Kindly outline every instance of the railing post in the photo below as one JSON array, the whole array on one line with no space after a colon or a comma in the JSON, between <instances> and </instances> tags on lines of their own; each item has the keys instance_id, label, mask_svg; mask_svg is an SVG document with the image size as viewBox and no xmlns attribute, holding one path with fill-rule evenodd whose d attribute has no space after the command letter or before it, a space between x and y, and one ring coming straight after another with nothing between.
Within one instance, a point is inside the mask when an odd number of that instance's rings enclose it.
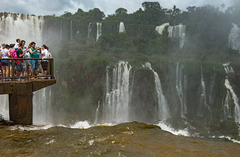
<instances>
[{"instance_id":1,"label":"railing post","mask_svg":"<svg viewBox=\"0 0 240 157\"><path fill-rule=\"evenodd\" d=\"M14 63L15 60L13 58L12 63L12 78L13 82L15 79L14 74L15 70Z\"/></svg>"},{"instance_id":2,"label":"railing post","mask_svg":"<svg viewBox=\"0 0 240 157\"><path fill-rule=\"evenodd\" d=\"M10 60L8 60L8 77L6 74L6 76L9 80L10 76L10 68L11 70L10 65Z\"/></svg>"},{"instance_id":3,"label":"railing post","mask_svg":"<svg viewBox=\"0 0 240 157\"><path fill-rule=\"evenodd\" d=\"M18 71L19 63L18 64L19 60L17 58L17 71L16 69L17 75L17 79L19 79L19 75Z\"/></svg>"},{"instance_id":4,"label":"railing post","mask_svg":"<svg viewBox=\"0 0 240 157\"><path fill-rule=\"evenodd\" d=\"M52 62L51 67L51 71L52 79L55 79L54 74L54 61L55 60L51 59L51 64Z\"/></svg>"}]
</instances>

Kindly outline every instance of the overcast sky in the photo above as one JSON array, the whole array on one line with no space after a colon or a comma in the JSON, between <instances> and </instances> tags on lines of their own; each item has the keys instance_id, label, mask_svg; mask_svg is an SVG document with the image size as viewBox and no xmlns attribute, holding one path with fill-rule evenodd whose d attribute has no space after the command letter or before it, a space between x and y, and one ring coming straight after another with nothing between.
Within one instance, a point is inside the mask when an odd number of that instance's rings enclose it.
<instances>
[{"instance_id":1,"label":"overcast sky","mask_svg":"<svg viewBox=\"0 0 240 157\"><path fill-rule=\"evenodd\" d=\"M121 7L126 8L129 13L133 12L141 8L141 3L149 0L0 0L0 12L25 13L24 14L47 15L51 15L55 14L58 15L62 15L66 11L75 13L79 7L85 11L87 11L94 8L98 8L103 11L104 11L106 15L113 14L115 10ZM231 6L233 0L151 0L152 1L156 1L160 2L161 6L165 8L172 8L174 4L179 8L183 10L190 6L200 6L208 4L220 7L223 2L227 6ZM239 2L240 0L234 0Z\"/></svg>"}]
</instances>

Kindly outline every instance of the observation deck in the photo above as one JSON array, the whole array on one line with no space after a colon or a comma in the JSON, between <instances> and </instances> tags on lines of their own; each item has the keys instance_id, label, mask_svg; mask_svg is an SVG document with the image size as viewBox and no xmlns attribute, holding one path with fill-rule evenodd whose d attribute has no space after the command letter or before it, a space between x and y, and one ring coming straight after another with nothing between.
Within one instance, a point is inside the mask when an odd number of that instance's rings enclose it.
<instances>
[{"instance_id":1,"label":"observation deck","mask_svg":"<svg viewBox=\"0 0 240 157\"><path fill-rule=\"evenodd\" d=\"M40 65L40 62L43 59L23 59L17 58L19 59L0 59L0 61L3 60L8 60L8 65L7 67L10 73L10 65L15 68L12 68L11 73L8 74L8 76L4 77L0 74L0 94L8 94L9 96L9 113L10 121L12 121L16 124L27 125L32 125L33 121L33 100L32 102L33 96L33 92L52 85L56 83L56 80L54 76L54 60L52 59L45 59L43 60L48 62L47 67L47 73L44 77L44 75L39 75L38 69L35 76L30 76L26 75L22 76L20 81L20 74L18 73L18 69L20 65L21 64L18 63L23 62L22 64L27 64L24 62L27 62L31 60L38 60ZM25 68L31 68L30 65ZM2 70L1 73L3 73ZM0 104L1 106L1 101Z\"/></svg>"}]
</instances>

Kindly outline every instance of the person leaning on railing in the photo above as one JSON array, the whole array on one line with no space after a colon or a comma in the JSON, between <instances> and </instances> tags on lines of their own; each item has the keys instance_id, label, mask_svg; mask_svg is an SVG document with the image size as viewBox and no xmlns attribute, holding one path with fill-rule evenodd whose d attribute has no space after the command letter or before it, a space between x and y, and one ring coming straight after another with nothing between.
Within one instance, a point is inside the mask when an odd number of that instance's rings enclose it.
<instances>
[{"instance_id":1,"label":"person leaning on railing","mask_svg":"<svg viewBox=\"0 0 240 157\"><path fill-rule=\"evenodd\" d=\"M43 75L46 76L47 74L48 67L49 61L44 59L47 59L52 58L52 54L48 51L50 49L45 45L42 46L42 51L41 56L42 54L42 59L41 63L43 71ZM47 79L47 77L44 78Z\"/></svg>"},{"instance_id":2,"label":"person leaning on railing","mask_svg":"<svg viewBox=\"0 0 240 157\"><path fill-rule=\"evenodd\" d=\"M18 58L17 54L14 48L14 44L10 44L10 50L9 48L10 56L9 58L16 59ZM10 77L12 77L12 71L14 70L15 72L14 68L15 69L16 66L17 68L17 63L16 65L17 61L16 60L13 65L12 62L14 62L10 60L9 62L10 66Z\"/></svg>"},{"instance_id":3,"label":"person leaning on railing","mask_svg":"<svg viewBox=\"0 0 240 157\"><path fill-rule=\"evenodd\" d=\"M18 77L20 77L24 76L23 71L23 60L18 60ZM19 43L19 49L17 51L17 55L19 59L22 59L24 55L23 46L23 44L21 43ZM24 80L25 79L19 78L20 80Z\"/></svg>"},{"instance_id":4,"label":"person leaning on railing","mask_svg":"<svg viewBox=\"0 0 240 157\"><path fill-rule=\"evenodd\" d=\"M31 42L30 45L31 46L29 50L30 54L30 58L35 59L39 58L39 53L38 52L39 48L35 48L36 44L35 42ZM31 60L30 62L32 71L32 75L34 78L36 74L35 73L38 67L38 60Z\"/></svg>"}]
</instances>

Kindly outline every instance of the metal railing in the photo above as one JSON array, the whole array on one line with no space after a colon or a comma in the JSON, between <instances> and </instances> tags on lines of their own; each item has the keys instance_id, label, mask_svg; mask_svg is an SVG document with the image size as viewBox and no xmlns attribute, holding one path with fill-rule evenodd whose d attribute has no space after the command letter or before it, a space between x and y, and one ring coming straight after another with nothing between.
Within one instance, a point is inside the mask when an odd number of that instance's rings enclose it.
<instances>
[{"instance_id":1,"label":"metal railing","mask_svg":"<svg viewBox=\"0 0 240 157\"><path fill-rule=\"evenodd\" d=\"M50 59L32 58L15 58L17 59L9 58L0 58L0 63L2 59L3 60L8 60L8 66L5 68L8 68L9 74L8 72L8 76L4 77L3 76L3 71L1 67L0 71L1 71L0 76L0 81L6 80L7 79L12 81L16 81L21 78L27 80L32 78L35 79L44 78L51 79L55 79L54 74L54 59ZM29 71L29 67L31 71L33 70L31 70L30 61L33 60L38 60L38 67L35 74L36 75L28 75L28 72L27 73L26 77L25 74L22 76L20 76L20 72L18 72L19 66L20 63L25 64L27 63L23 61L29 61L28 67L26 67ZM43 72L42 71L39 67L40 67L41 61L46 61L48 62L47 71L47 75L43 75L41 72ZM40 76L40 72L42 74ZM3 67L2 65L0 66Z\"/></svg>"}]
</instances>

